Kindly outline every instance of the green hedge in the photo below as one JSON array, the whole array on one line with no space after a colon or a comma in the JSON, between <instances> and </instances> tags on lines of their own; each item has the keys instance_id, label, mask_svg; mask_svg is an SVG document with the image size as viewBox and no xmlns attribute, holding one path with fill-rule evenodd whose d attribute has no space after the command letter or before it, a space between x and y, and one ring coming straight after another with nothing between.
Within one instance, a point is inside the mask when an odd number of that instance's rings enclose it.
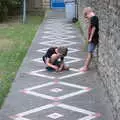
<instances>
[{"instance_id":1,"label":"green hedge","mask_svg":"<svg viewBox=\"0 0 120 120\"><path fill-rule=\"evenodd\" d=\"M19 8L20 9L22 2L22 0L0 0L0 22L1 22L7 19L9 15L16 15L14 14L19 13L17 12Z\"/></svg>"}]
</instances>

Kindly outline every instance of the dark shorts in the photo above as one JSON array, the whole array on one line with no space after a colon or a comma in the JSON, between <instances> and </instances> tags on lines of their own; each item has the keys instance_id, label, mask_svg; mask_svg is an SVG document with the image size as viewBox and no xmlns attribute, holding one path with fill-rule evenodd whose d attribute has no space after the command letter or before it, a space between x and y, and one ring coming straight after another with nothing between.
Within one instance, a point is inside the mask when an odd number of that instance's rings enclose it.
<instances>
[{"instance_id":1,"label":"dark shorts","mask_svg":"<svg viewBox=\"0 0 120 120\"><path fill-rule=\"evenodd\" d=\"M92 43L88 43L88 52L93 53L96 47L96 44Z\"/></svg>"}]
</instances>

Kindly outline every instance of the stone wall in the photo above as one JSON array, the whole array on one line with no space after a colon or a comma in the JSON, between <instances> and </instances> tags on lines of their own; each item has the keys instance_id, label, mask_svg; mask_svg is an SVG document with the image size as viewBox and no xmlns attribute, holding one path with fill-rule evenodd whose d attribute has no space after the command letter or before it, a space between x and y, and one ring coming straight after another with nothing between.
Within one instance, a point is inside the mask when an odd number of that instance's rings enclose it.
<instances>
[{"instance_id":1,"label":"stone wall","mask_svg":"<svg viewBox=\"0 0 120 120\"><path fill-rule=\"evenodd\" d=\"M35 15L43 15L44 13L44 9L48 7L49 6L47 2L46 1L48 0L44 1L46 0L27 0L27 9L28 13Z\"/></svg>"},{"instance_id":2,"label":"stone wall","mask_svg":"<svg viewBox=\"0 0 120 120\"><path fill-rule=\"evenodd\" d=\"M27 8L28 10L35 9L41 9L43 5L43 1L41 0L28 0L27 3Z\"/></svg>"},{"instance_id":3,"label":"stone wall","mask_svg":"<svg viewBox=\"0 0 120 120\"><path fill-rule=\"evenodd\" d=\"M43 0L43 8L50 8L50 0Z\"/></svg>"},{"instance_id":4,"label":"stone wall","mask_svg":"<svg viewBox=\"0 0 120 120\"><path fill-rule=\"evenodd\" d=\"M99 72L102 80L103 80L106 90L107 91L112 104L112 108L114 120L120 120L120 0L79 0L79 16L82 16L82 11L85 6L89 6L93 8L99 17L100 23L100 36L99 55L98 70ZM80 20L82 23L83 28L86 34L86 28L83 21L83 17L80 17Z\"/></svg>"}]
</instances>

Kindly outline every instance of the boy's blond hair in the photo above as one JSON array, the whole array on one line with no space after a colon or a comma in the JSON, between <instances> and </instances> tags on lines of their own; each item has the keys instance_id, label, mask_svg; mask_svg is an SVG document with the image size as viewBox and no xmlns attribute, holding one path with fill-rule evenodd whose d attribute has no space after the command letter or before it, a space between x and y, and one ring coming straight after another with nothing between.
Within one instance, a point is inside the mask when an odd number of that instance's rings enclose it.
<instances>
[{"instance_id":1,"label":"boy's blond hair","mask_svg":"<svg viewBox=\"0 0 120 120\"><path fill-rule=\"evenodd\" d=\"M87 7L83 9L83 15L86 16L86 14L91 13L89 12L93 12L93 9L91 7Z\"/></svg>"},{"instance_id":2,"label":"boy's blond hair","mask_svg":"<svg viewBox=\"0 0 120 120\"><path fill-rule=\"evenodd\" d=\"M66 56L68 51L68 48L64 47L58 47L58 52L64 56Z\"/></svg>"}]
</instances>

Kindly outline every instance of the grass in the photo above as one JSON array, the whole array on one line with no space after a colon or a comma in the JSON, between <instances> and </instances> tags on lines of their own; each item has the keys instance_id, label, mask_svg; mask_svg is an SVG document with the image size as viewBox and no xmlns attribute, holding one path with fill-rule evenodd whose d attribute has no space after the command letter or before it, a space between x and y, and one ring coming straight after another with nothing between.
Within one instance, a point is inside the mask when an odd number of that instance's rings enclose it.
<instances>
[{"instance_id":1,"label":"grass","mask_svg":"<svg viewBox=\"0 0 120 120\"><path fill-rule=\"evenodd\" d=\"M31 44L31 43L38 28L43 19L43 17L39 16L29 16L27 22L27 24L22 24L18 21L14 21L2 24L0 24L0 107L1 107L4 101L4 100L8 93L12 83L14 79L24 57L25 56L28 49Z\"/></svg>"}]
</instances>

